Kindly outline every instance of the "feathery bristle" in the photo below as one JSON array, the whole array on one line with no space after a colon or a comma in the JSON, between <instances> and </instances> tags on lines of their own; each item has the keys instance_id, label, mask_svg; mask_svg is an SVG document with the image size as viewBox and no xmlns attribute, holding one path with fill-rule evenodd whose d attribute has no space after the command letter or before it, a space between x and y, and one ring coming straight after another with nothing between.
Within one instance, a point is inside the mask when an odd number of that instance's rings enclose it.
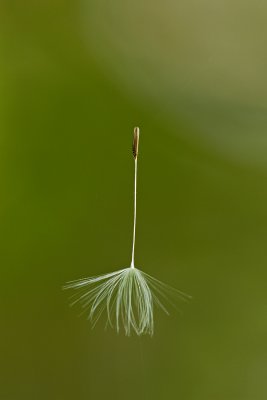
<instances>
[{"instance_id":1,"label":"feathery bristle","mask_svg":"<svg viewBox=\"0 0 267 400\"><path fill-rule=\"evenodd\" d=\"M94 326L104 311L106 311L107 323L119 332L121 325L128 337L133 331L138 335L146 334L153 335L154 329L154 316L153 318L154 305L160 307L164 312L168 314L165 302L172 303L169 299L169 295L174 295L185 301L191 297L165 284L136 268L126 268L112 273L76 281L70 282L63 289L74 289L79 290L72 297L71 306L79 302L83 309L82 313L87 312L88 316Z\"/></svg>"}]
</instances>

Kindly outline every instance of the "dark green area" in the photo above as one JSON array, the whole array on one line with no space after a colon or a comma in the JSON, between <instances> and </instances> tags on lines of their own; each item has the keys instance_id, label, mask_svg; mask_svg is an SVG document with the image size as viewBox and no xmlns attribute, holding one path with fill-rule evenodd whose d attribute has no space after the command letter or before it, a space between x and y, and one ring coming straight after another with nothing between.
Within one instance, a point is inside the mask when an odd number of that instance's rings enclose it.
<instances>
[{"instance_id":1,"label":"dark green area","mask_svg":"<svg viewBox=\"0 0 267 400\"><path fill-rule=\"evenodd\" d=\"M81 8L74 2L56 1L33 2L5 1L1 6L1 61L0 184L0 258L1 262L0 399L7 400L127 399L132 400L162 399L205 400L258 400L266 398L267 348L266 250L267 228L267 199L266 170L252 163L244 162L209 145L208 138L204 140L194 123L180 111L173 118L162 112L147 99L138 100L126 86L118 84L118 79L84 39L81 28ZM132 129L136 124L141 128L139 165L136 261L138 268L194 296L191 304L180 304L181 315L175 311L168 317L156 311L154 337L126 338L109 329L105 332L103 320L92 330L85 318L77 318L78 311L68 307L68 293L61 291L61 287L66 281L112 271L129 265L131 252L133 197L133 160L131 154ZM228 121L229 113L222 111L217 113L218 120ZM232 118L240 118L239 107L231 109ZM246 135L254 136L253 125ZM264 119L261 128L266 129Z\"/></svg>"}]
</instances>

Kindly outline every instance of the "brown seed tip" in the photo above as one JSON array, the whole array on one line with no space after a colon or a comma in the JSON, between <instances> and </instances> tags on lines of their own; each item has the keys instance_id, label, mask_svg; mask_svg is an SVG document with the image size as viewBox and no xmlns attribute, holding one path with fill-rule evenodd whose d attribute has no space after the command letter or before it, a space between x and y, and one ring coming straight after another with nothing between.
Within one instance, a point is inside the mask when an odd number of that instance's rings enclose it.
<instances>
[{"instance_id":1,"label":"brown seed tip","mask_svg":"<svg viewBox=\"0 0 267 400\"><path fill-rule=\"evenodd\" d=\"M139 136L140 132L139 127L135 127L134 129L133 144L132 148L134 159L137 159L138 153L139 140Z\"/></svg>"}]
</instances>

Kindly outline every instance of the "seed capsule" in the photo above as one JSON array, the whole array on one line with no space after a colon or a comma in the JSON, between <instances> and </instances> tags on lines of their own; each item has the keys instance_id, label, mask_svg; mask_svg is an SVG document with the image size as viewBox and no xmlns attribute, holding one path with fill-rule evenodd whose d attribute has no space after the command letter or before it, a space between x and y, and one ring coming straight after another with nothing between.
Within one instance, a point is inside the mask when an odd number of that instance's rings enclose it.
<instances>
[{"instance_id":1,"label":"seed capsule","mask_svg":"<svg viewBox=\"0 0 267 400\"><path fill-rule=\"evenodd\" d=\"M134 130L133 144L132 148L134 159L137 159L138 155L139 138L139 134L140 132L139 127L135 127Z\"/></svg>"}]
</instances>

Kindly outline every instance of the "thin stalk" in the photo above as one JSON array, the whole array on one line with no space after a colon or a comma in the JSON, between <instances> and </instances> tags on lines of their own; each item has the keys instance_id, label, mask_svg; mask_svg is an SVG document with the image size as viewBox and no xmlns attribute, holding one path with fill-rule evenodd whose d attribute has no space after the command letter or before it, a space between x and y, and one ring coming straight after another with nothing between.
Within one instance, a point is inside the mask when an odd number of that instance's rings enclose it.
<instances>
[{"instance_id":1,"label":"thin stalk","mask_svg":"<svg viewBox=\"0 0 267 400\"><path fill-rule=\"evenodd\" d=\"M136 127L134 129L133 144L132 148L135 164L134 185L134 219L133 234L132 253L131 268L135 268L134 264L135 248L136 227L136 208L137 200L136 202L137 194L137 162L138 156L139 136L139 129L140 128Z\"/></svg>"},{"instance_id":2,"label":"thin stalk","mask_svg":"<svg viewBox=\"0 0 267 400\"><path fill-rule=\"evenodd\" d=\"M133 234L132 253L131 269L132 268L136 267L134 265L135 247L136 228L136 223L137 199L137 158L135 158L135 166L134 185L134 217Z\"/></svg>"}]
</instances>

